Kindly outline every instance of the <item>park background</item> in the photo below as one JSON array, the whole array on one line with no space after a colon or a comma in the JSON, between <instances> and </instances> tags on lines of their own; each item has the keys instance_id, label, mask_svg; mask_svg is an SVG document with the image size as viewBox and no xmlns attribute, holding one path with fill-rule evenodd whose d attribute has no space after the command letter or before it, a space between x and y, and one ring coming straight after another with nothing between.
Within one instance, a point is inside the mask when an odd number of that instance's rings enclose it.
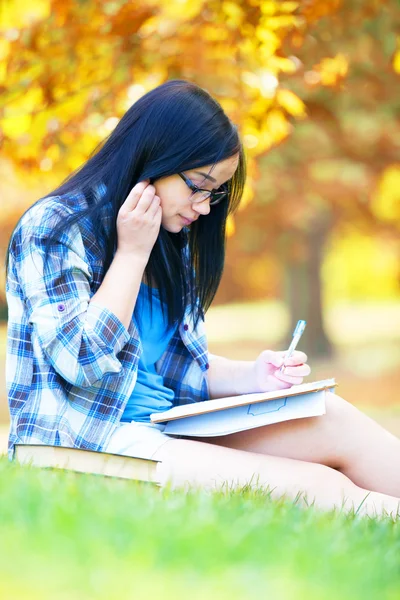
<instances>
[{"instance_id":1,"label":"park background","mask_svg":"<svg viewBox=\"0 0 400 600\"><path fill-rule=\"evenodd\" d=\"M254 0L201 1L197 0L145 0L139 3L122 0L11 0L1 5L0 68L0 170L1 192L0 229L0 423L3 427L3 449L8 420L5 386L6 303L4 259L9 237L21 213L81 165L110 132L127 109L146 92L169 79L186 79L201 85L217 99L240 130L248 161L248 180L241 208L228 222L227 258L222 284L206 318L210 352L231 358L253 360L263 349L285 350L297 319L309 322L299 348L308 354L312 373L306 380L335 377L339 385L336 391L400 436L400 134L398 93L400 73L399 15L395 1L321 0L299 2Z\"/></svg>"},{"instance_id":2,"label":"park background","mask_svg":"<svg viewBox=\"0 0 400 600\"><path fill-rule=\"evenodd\" d=\"M226 267L220 289L205 319L211 352L233 358L254 359L264 348L286 349L294 322L303 318L309 321L300 348L307 352L312 370L309 380L335 376L339 393L400 436L400 132L398 91L400 72L400 17L397 0L304 0L300 2L255 0L5 0L0 3L0 263L0 451L6 446L8 416L4 376L7 307L5 302L4 257L11 230L25 209L52 190L87 159L137 98L167 80L181 78L196 82L217 98L240 130L248 159L248 182L241 208L228 223ZM281 600L393 600L399 597L399 522L328 514L271 501L263 490L224 491L215 495L160 492L137 482L16 465L0 455L0 597L5 600L148 598L241 600L271 597Z\"/></svg>"}]
</instances>

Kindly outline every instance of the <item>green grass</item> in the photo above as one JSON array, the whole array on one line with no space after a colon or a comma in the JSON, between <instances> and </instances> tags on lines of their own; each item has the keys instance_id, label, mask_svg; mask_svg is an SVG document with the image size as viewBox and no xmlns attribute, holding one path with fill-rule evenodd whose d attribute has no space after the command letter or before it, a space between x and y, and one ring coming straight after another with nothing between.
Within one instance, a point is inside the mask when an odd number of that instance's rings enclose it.
<instances>
[{"instance_id":1,"label":"green grass","mask_svg":"<svg viewBox=\"0 0 400 600\"><path fill-rule=\"evenodd\" d=\"M271 501L265 491L248 490L207 493L163 490L137 482L18 466L0 458L0 550L1 554L0 595L2 599L102 599L151 598L201 600L205 598L226 599L259 598L321 600L396 599L400 588L399 556L400 552L400 524L387 517L376 519L301 508L288 500Z\"/></svg>"}]
</instances>

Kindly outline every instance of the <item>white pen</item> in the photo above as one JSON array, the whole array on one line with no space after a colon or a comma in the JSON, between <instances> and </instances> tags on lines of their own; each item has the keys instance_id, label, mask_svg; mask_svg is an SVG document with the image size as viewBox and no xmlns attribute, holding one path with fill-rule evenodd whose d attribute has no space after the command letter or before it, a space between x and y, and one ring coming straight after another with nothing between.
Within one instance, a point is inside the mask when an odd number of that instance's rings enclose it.
<instances>
[{"instance_id":1,"label":"white pen","mask_svg":"<svg viewBox=\"0 0 400 600\"><path fill-rule=\"evenodd\" d=\"M286 366L285 363L286 360L291 357L304 331L306 325L306 321L302 320L298 320L297 324L293 333L293 338L288 350L285 355L284 364L280 367L279 372L282 372Z\"/></svg>"}]
</instances>

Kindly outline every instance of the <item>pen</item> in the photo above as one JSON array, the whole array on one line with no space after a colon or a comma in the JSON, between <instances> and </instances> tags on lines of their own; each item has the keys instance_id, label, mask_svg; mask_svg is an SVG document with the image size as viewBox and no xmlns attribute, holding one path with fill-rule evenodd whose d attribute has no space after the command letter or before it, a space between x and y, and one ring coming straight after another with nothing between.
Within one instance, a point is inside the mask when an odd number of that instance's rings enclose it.
<instances>
[{"instance_id":1,"label":"pen","mask_svg":"<svg viewBox=\"0 0 400 600\"><path fill-rule=\"evenodd\" d=\"M293 353L304 331L306 325L306 321L302 320L298 320L297 324L293 333L293 338L284 359L284 364L280 367L279 372L283 371L285 367L285 361L292 356Z\"/></svg>"}]
</instances>

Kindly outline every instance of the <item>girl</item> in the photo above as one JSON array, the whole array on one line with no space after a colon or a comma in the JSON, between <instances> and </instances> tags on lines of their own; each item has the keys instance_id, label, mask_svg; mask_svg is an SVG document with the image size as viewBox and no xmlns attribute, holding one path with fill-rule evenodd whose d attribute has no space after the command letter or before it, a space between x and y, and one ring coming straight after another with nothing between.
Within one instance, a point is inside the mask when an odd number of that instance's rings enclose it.
<instances>
[{"instance_id":1,"label":"girl","mask_svg":"<svg viewBox=\"0 0 400 600\"><path fill-rule=\"evenodd\" d=\"M48 444L157 459L161 484L200 486L209 490L225 484L270 486L273 498L300 498L323 509L360 507L360 514L397 514L400 502L400 440L334 393L327 396L327 415L290 421L210 439L174 438L163 433L164 426L150 424L150 414L176 405L229 395L289 388L311 373L304 353L296 351L284 373L278 372L285 352L264 351L253 361L234 361L208 354L203 318L218 289L224 265L226 219L239 205L245 181L245 159L237 128L205 90L190 82L171 80L146 94L127 111L115 129L83 166L54 191L31 206L20 219L10 239L7 260L7 296L9 315L6 373L10 415L9 459L13 460L15 443Z\"/></svg>"}]
</instances>

